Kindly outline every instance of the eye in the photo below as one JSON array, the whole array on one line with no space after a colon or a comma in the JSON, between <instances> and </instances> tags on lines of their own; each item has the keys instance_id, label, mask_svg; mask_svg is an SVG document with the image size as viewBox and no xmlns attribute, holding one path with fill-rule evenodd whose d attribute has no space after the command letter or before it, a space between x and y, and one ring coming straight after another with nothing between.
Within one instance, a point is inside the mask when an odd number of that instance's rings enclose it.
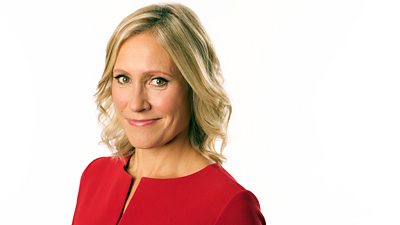
<instances>
[{"instance_id":1,"label":"eye","mask_svg":"<svg viewBox=\"0 0 400 225\"><path fill-rule=\"evenodd\" d=\"M167 85L168 84L168 80L165 79L161 77L155 77L157 78L152 78L150 82L151 85L157 87L163 87Z\"/></svg>"},{"instance_id":2,"label":"eye","mask_svg":"<svg viewBox=\"0 0 400 225\"><path fill-rule=\"evenodd\" d=\"M114 79L116 79L119 84L126 84L130 83L130 78L128 76L121 74L114 77Z\"/></svg>"}]
</instances>

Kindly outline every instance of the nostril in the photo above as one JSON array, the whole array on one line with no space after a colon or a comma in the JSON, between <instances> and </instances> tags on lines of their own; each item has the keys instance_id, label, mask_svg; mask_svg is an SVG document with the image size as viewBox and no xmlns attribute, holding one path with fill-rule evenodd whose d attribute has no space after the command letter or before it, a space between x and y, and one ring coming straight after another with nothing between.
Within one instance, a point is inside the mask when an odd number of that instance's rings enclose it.
<instances>
[{"instance_id":1,"label":"nostril","mask_svg":"<svg viewBox=\"0 0 400 225\"><path fill-rule=\"evenodd\" d=\"M129 107L132 111L137 112L142 112L147 111L151 109L151 105L150 104L145 98L141 97L133 99L130 102Z\"/></svg>"},{"instance_id":2,"label":"nostril","mask_svg":"<svg viewBox=\"0 0 400 225\"><path fill-rule=\"evenodd\" d=\"M149 103L147 99L147 94L145 88L140 85L138 82L136 86L132 88L130 95L129 107L131 111L136 112L143 112L148 110L151 108Z\"/></svg>"}]
</instances>

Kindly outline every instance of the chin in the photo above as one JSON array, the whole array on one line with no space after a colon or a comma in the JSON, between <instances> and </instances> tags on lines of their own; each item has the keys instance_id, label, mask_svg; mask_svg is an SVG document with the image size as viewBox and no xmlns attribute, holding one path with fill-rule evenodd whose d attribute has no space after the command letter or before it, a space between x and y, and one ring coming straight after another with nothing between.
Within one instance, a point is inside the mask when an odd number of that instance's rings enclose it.
<instances>
[{"instance_id":1,"label":"chin","mask_svg":"<svg viewBox=\"0 0 400 225\"><path fill-rule=\"evenodd\" d=\"M128 137L130 144L136 148L143 149L149 149L163 146L166 144L158 141L147 139L138 140L137 138L133 139L129 139ZM148 140L146 141L141 141L143 140Z\"/></svg>"},{"instance_id":2,"label":"chin","mask_svg":"<svg viewBox=\"0 0 400 225\"><path fill-rule=\"evenodd\" d=\"M164 131L164 133L156 132L140 132L130 133L130 135L127 135L130 144L136 148L143 149L159 148L173 143L174 142L179 142L183 140L184 140L184 135L183 137L184 132L174 132L168 133L168 131Z\"/></svg>"}]
</instances>

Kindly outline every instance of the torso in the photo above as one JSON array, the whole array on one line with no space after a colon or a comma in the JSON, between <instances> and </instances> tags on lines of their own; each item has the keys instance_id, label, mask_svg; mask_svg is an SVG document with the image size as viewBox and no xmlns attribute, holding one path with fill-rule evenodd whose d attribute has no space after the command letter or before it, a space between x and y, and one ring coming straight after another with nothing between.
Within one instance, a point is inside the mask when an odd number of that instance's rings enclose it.
<instances>
[{"instance_id":1,"label":"torso","mask_svg":"<svg viewBox=\"0 0 400 225\"><path fill-rule=\"evenodd\" d=\"M130 202L140 182L140 179L134 179L133 182L131 189L130 189L128 197L125 203L123 213L125 213L126 209Z\"/></svg>"},{"instance_id":2,"label":"torso","mask_svg":"<svg viewBox=\"0 0 400 225\"><path fill-rule=\"evenodd\" d=\"M202 170L203 169L211 164L212 164L209 160L202 156L196 154L196 155L193 159L189 160L191 163L183 167L178 171L174 172L174 173L167 177L162 177L167 179L170 178L184 177ZM129 194L124 205L124 208L123 213L125 212L140 183L141 179L141 177L139 176L133 171L129 168L132 168L133 160L132 161L133 156L131 156L128 161L128 165L126 168L126 172L133 177L132 186L129 192Z\"/></svg>"},{"instance_id":3,"label":"torso","mask_svg":"<svg viewBox=\"0 0 400 225\"><path fill-rule=\"evenodd\" d=\"M252 209L258 210L258 204L254 196L242 187L218 164L211 164L196 172L183 177L161 179L144 177L134 182L132 176L125 171L126 166L118 159L107 157L95 160L88 166L82 176L74 218L73 225L126 225L130 224L143 225L186 225L190 224L203 225L215 224L228 203L235 199L238 194L245 194L250 200ZM241 215L236 212L230 212L224 215Z\"/></svg>"}]
</instances>

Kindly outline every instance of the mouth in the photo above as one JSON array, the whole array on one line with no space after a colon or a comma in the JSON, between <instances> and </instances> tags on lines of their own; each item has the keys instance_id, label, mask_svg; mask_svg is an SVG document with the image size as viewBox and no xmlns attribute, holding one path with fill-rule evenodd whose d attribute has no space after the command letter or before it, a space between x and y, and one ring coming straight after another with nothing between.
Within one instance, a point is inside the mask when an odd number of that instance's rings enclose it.
<instances>
[{"instance_id":1,"label":"mouth","mask_svg":"<svg viewBox=\"0 0 400 225\"><path fill-rule=\"evenodd\" d=\"M128 119L128 123L132 126L147 126L153 124L159 120L161 118L155 118L153 119L146 119L140 120L132 119Z\"/></svg>"}]
</instances>

